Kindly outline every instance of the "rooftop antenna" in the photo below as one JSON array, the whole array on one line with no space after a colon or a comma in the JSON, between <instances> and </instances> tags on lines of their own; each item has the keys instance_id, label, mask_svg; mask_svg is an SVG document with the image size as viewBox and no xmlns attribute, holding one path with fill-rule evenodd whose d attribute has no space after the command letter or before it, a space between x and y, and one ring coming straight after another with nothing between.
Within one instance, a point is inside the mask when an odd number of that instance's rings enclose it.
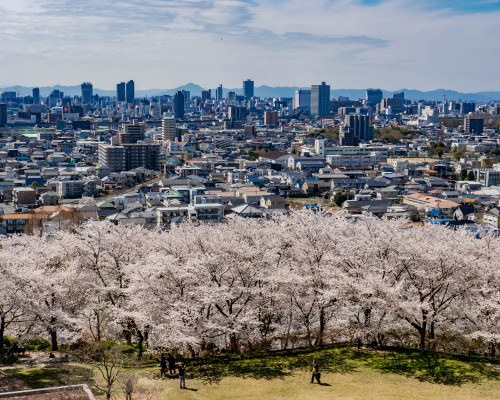
<instances>
[{"instance_id":1,"label":"rooftop antenna","mask_svg":"<svg viewBox=\"0 0 500 400\"><path fill-rule=\"evenodd\" d=\"M447 101L446 100L446 93L447 92L443 91L443 102L445 105Z\"/></svg>"}]
</instances>

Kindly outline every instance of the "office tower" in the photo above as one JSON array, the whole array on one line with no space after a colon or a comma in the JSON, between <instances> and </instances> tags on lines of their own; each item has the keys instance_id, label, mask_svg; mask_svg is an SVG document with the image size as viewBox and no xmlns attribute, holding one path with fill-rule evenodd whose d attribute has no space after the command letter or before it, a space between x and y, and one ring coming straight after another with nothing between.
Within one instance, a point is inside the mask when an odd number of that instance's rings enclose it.
<instances>
[{"instance_id":1,"label":"office tower","mask_svg":"<svg viewBox=\"0 0 500 400\"><path fill-rule=\"evenodd\" d=\"M39 104L40 102L40 90L37 86L35 89L34 87L32 91L33 97L33 104Z\"/></svg>"},{"instance_id":2,"label":"office tower","mask_svg":"<svg viewBox=\"0 0 500 400\"><path fill-rule=\"evenodd\" d=\"M184 95L182 91L177 91L174 96L174 115L176 119L180 119L184 118Z\"/></svg>"},{"instance_id":3,"label":"office tower","mask_svg":"<svg viewBox=\"0 0 500 400\"><path fill-rule=\"evenodd\" d=\"M64 93L59 91L60 90L54 90L49 94L48 99L48 105L49 107L53 107L56 106L59 101L64 97Z\"/></svg>"},{"instance_id":4,"label":"office tower","mask_svg":"<svg viewBox=\"0 0 500 400\"><path fill-rule=\"evenodd\" d=\"M464 119L464 127L465 133L472 134L480 135L483 134L484 128L484 122L483 118L475 118L470 116L466 116Z\"/></svg>"},{"instance_id":5,"label":"office tower","mask_svg":"<svg viewBox=\"0 0 500 400\"><path fill-rule=\"evenodd\" d=\"M278 124L278 111L265 111L264 114L264 125L273 126L279 125Z\"/></svg>"},{"instance_id":6,"label":"office tower","mask_svg":"<svg viewBox=\"0 0 500 400\"><path fill-rule=\"evenodd\" d=\"M367 142L374 139L374 128L370 124L370 120L369 116L357 114L349 114L345 123L342 127L341 125L340 134L340 144L343 146L356 146L360 142Z\"/></svg>"},{"instance_id":7,"label":"office tower","mask_svg":"<svg viewBox=\"0 0 500 400\"><path fill-rule=\"evenodd\" d=\"M223 98L223 91L222 84L220 84L216 90L216 100L221 101Z\"/></svg>"},{"instance_id":8,"label":"office tower","mask_svg":"<svg viewBox=\"0 0 500 400\"><path fill-rule=\"evenodd\" d=\"M190 104L191 102L191 96L190 91L184 90L182 90L182 92L184 96L184 104Z\"/></svg>"},{"instance_id":9,"label":"office tower","mask_svg":"<svg viewBox=\"0 0 500 400\"><path fill-rule=\"evenodd\" d=\"M247 99L254 97L254 81L247 79L247 80L243 82L243 96Z\"/></svg>"},{"instance_id":10,"label":"office tower","mask_svg":"<svg viewBox=\"0 0 500 400\"><path fill-rule=\"evenodd\" d=\"M211 100L211 90L209 89L210 90L202 91L202 102L204 102L210 100Z\"/></svg>"},{"instance_id":11,"label":"office tower","mask_svg":"<svg viewBox=\"0 0 500 400\"><path fill-rule=\"evenodd\" d=\"M117 84L117 102L125 102L126 100L126 87L125 82L122 82Z\"/></svg>"},{"instance_id":12,"label":"office tower","mask_svg":"<svg viewBox=\"0 0 500 400\"><path fill-rule=\"evenodd\" d=\"M5 103L0 103L0 127L3 127L7 125L7 104Z\"/></svg>"},{"instance_id":13,"label":"office tower","mask_svg":"<svg viewBox=\"0 0 500 400\"><path fill-rule=\"evenodd\" d=\"M374 105L378 104L382 101L383 97L383 93L382 90L378 89L367 89L366 92L366 101Z\"/></svg>"},{"instance_id":14,"label":"office tower","mask_svg":"<svg viewBox=\"0 0 500 400\"><path fill-rule=\"evenodd\" d=\"M176 119L171 117L166 117L162 119L162 136L164 141L175 141L176 139L177 134L176 125Z\"/></svg>"},{"instance_id":15,"label":"office tower","mask_svg":"<svg viewBox=\"0 0 500 400\"><path fill-rule=\"evenodd\" d=\"M248 111L246 107L243 107L232 105L228 107L228 118L230 119L237 120L241 120L245 119L248 115Z\"/></svg>"},{"instance_id":16,"label":"office tower","mask_svg":"<svg viewBox=\"0 0 500 400\"><path fill-rule=\"evenodd\" d=\"M126 102L129 104L134 103L135 97L135 87L134 82L135 81L131 80L126 83Z\"/></svg>"},{"instance_id":17,"label":"office tower","mask_svg":"<svg viewBox=\"0 0 500 400\"><path fill-rule=\"evenodd\" d=\"M295 93L294 105L294 109L302 108L305 109L309 109L311 105L311 90L305 89L297 89Z\"/></svg>"},{"instance_id":18,"label":"office tower","mask_svg":"<svg viewBox=\"0 0 500 400\"><path fill-rule=\"evenodd\" d=\"M236 101L236 93L232 91L229 91L227 94L227 98L228 102L232 102Z\"/></svg>"},{"instance_id":19,"label":"office tower","mask_svg":"<svg viewBox=\"0 0 500 400\"><path fill-rule=\"evenodd\" d=\"M1 94L1 101L4 102L15 101L17 97L17 92L7 91Z\"/></svg>"},{"instance_id":20,"label":"office tower","mask_svg":"<svg viewBox=\"0 0 500 400\"><path fill-rule=\"evenodd\" d=\"M82 104L93 104L93 88L92 83L88 82L85 82L81 84L81 92Z\"/></svg>"},{"instance_id":21,"label":"office tower","mask_svg":"<svg viewBox=\"0 0 500 400\"><path fill-rule=\"evenodd\" d=\"M476 104L475 103L471 103L463 102L461 103L460 104L460 114L466 114L475 112L476 108Z\"/></svg>"},{"instance_id":22,"label":"office tower","mask_svg":"<svg viewBox=\"0 0 500 400\"><path fill-rule=\"evenodd\" d=\"M393 99L401 99L402 103L403 103L405 98L404 93L405 92L401 92L397 93L394 93L393 95Z\"/></svg>"},{"instance_id":23,"label":"office tower","mask_svg":"<svg viewBox=\"0 0 500 400\"><path fill-rule=\"evenodd\" d=\"M132 124L124 124L124 131L118 135L120 145L121 144L129 144L136 143L145 139L145 123L139 123L134 119Z\"/></svg>"},{"instance_id":24,"label":"office tower","mask_svg":"<svg viewBox=\"0 0 500 400\"><path fill-rule=\"evenodd\" d=\"M325 115L329 114L330 96L330 86L324 82L320 85L311 85L311 113L318 115Z\"/></svg>"}]
</instances>

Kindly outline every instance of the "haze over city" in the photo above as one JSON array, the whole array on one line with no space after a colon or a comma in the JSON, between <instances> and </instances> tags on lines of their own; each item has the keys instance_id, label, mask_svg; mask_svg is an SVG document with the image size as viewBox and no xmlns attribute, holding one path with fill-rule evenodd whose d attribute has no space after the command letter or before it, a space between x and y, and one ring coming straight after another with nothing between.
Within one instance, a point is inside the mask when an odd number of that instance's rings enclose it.
<instances>
[{"instance_id":1,"label":"haze over city","mask_svg":"<svg viewBox=\"0 0 500 400\"><path fill-rule=\"evenodd\" d=\"M498 66L500 59L500 44L496 37L500 15L500 2L495 0L474 1L358 0L271 0L155 0L137 1L91 0L83 2L74 0L18 0L0 2L0 51L5 62L1 65L0 87L15 85L40 86L59 84L72 85L82 81L92 81L95 87L112 90L114 83L134 77L137 89L172 88L192 81L206 87L215 87L221 82L227 87L239 87L242 77L251 76L255 81L272 86L308 86L314 82L327 81L335 88L381 87L388 90L397 90L404 87L423 90L442 88L471 92L500 89Z\"/></svg>"}]
</instances>

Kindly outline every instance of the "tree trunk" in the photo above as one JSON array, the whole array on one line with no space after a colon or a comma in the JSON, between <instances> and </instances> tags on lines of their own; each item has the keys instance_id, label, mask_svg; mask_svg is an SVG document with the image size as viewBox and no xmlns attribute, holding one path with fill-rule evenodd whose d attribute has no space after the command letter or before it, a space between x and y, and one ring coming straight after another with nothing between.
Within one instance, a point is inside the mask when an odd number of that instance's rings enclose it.
<instances>
[{"instance_id":1,"label":"tree trunk","mask_svg":"<svg viewBox=\"0 0 500 400\"><path fill-rule=\"evenodd\" d=\"M57 332L55 328L50 328L50 332L49 330L51 341L51 351L57 351L58 349L58 347Z\"/></svg>"},{"instance_id":2,"label":"tree trunk","mask_svg":"<svg viewBox=\"0 0 500 400\"><path fill-rule=\"evenodd\" d=\"M420 339L420 348L421 350L425 350L426 348L426 339L427 323L428 322L424 321L421 328L419 329Z\"/></svg>"},{"instance_id":3,"label":"tree trunk","mask_svg":"<svg viewBox=\"0 0 500 400\"><path fill-rule=\"evenodd\" d=\"M321 307L320 310L320 321L318 343L319 347L323 345L324 334L325 330L325 322L324 307Z\"/></svg>"},{"instance_id":4,"label":"tree trunk","mask_svg":"<svg viewBox=\"0 0 500 400\"><path fill-rule=\"evenodd\" d=\"M5 323L5 320L3 316L1 317L0 318L0 355L3 354L4 342Z\"/></svg>"},{"instance_id":5,"label":"tree trunk","mask_svg":"<svg viewBox=\"0 0 500 400\"><path fill-rule=\"evenodd\" d=\"M143 353L143 348L144 336L140 330L137 330L138 342L139 350L138 357L141 358Z\"/></svg>"},{"instance_id":6,"label":"tree trunk","mask_svg":"<svg viewBox=\"0 0 500 400\"><path fill-rule=\"evenodd\" d=\"M496 353L496 343L492 342L491 344L490 342L490 351L489 353L490 357L495 357Z\"/></svg>"},{"instance_id":7,"label":"tree trunk","mask_svg":"<svg viewBox=\"0 0 500 400\"><path fill-rule=\"evenodd\" d=\"M231 334L230 335L230 350L235 353L237 353L239 352L237 336L233 333Z\"/></svg>"}]
</instances>

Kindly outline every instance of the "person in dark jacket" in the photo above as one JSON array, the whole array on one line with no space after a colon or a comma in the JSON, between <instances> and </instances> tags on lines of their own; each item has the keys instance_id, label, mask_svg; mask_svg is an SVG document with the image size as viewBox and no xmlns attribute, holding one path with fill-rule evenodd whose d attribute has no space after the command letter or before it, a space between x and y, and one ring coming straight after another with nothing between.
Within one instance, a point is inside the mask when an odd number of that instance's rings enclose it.
<instances>
[{"instance_id":1,"label":"person in dark jacket","mask_svg":"<svg viewBox=\"0 0 500 400\"><path fill-rule=\"evenodd\" d=\"M169 374L171 376L175 375L176 369L175 363L175 359L173 355L169 353L167 358Z\"/></svg>"},{"instance_id":2,"label":"person in dark jacket","mask_svg":"<svg viewBox=\"0 0 500 400\"><path fill-rule=\"evenodd\" d=\"M311 384L314 383L314 379L316 378L318 384L320 384L320 376L319 367L315 360L313 360L312 373Z\"/></svg>"},{"instance_id":3,"label":"person in dark jacket","mask_svg":"<svg viewBox=\"0 0 500 400\"><path fill-rule=\"evenodd\" d=\"M160 361L160 376L165 376L166 374L167 360L164 355L162 355Z\"/></svg>"},{"instance_id":4,"label":"person in dark jacket","mask_svg":"<svg viewBox=\"0 0 500 400\"><path fill-rule=\"evenodd\" d=\"M185 364L180 364L179 368L178 366L179 375L179 379L180 389L186 389L185 378L186 369Z\"/></svg>"}]
</instances>

